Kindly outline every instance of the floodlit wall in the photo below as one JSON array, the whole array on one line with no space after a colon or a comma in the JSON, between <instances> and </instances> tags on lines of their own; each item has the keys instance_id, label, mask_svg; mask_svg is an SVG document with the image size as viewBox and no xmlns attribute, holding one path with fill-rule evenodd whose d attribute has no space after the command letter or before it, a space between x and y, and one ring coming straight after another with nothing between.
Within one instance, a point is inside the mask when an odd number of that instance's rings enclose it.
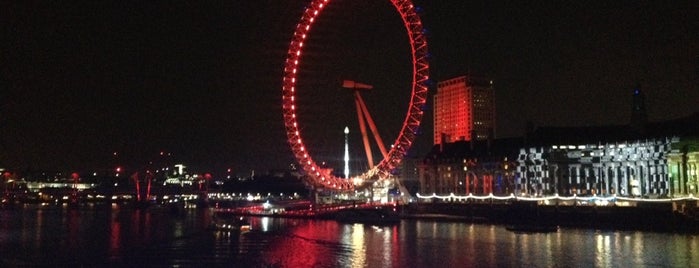
<instances>
[{"instance_id":1,"label":"floodlit wall","mask_svg":"<svg viewBox=\"0 0 699 268\"><path fill-rule=\"evenodd\" d=\"M419 194L426 199L437 197L451 199L484 197L539 198L561 197L616 198L648 199L691 198L699 197L699 138L674 138L654 139L602 144L564 145L552 145L524 148L520 148L516 159L507 160L507 157L499 156L485 158L462 158L446 157L423 162L418 168L419 174Z\"/></svg>"},{"instance_id":2,"label":"floodlit wall","mask_svg":"<svg viewBox=\"0 0 699 268\"><path fill-rule=\"evenodd\" d=\"M668 170L672 188L671 189L671 197L682 197L691 195L695 196L699 196L699 138L687 138L672 144L672 148L668 156Z\"/></svg>"},{"instance_id":3,"label":"floodlit wall","mask_svg":"<svg viewBox=\"0 0 699 268\"><path fill-rule=\"evenodd\" d=\"M515 195L520 196L549 196L553 195L566 196L610 196L656 198L670 197L673 186L669 176L668 158L672 150L672 144L679 142L678 138L657 140L649 140L609 144L577 145L552 145L548 147L524 148L520 150L518 160L517 177Z\"/></svg>"},{"instance_id":4,"label":"floodlit wall","mask_svg":"<svg viewBox=\"0 0 699 268\"><path fill-rule=\"evenodd\" d=\"M500 158L482 159L472 158L462 158L446 159L439 162L431 163L424 163L418 167L419 173L419 193L423 194L454 195L465 195L485 196L491 194L501 196L506 196L512 194L515 186L514 181L514 175L515 161L508 161L507 157Z\"/></svg>"}]
</instances>

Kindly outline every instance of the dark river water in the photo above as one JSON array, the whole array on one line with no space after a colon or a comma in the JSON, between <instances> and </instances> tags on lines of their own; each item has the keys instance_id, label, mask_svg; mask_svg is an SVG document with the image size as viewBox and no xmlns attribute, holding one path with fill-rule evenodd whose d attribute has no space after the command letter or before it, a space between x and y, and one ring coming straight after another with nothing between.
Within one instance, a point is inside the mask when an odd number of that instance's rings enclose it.
<instances>
[{"instance_id":1,"label":"dark river water","mask_svg":"<svg viewBox=\"0 0 699 268\"><path fill-rule=\"evenodd\" d=\"M70 209L56 206L29 206L22 208L0 210L0 267L48 266L53 267L263 267L699 267L699 239L698 235L628 231L602 231L583 229L561 229L556 233L513 233L498 225L416 220L403 220L398 226L382 227L359 224L342 224L334 221L276 218L250 218L252 230L246 233L215 231L207 228L210 222L210 211L206 209L189 209L176 215L165 209L151 208L143 210L112 207Z\"/></svg>"}]
</instances>

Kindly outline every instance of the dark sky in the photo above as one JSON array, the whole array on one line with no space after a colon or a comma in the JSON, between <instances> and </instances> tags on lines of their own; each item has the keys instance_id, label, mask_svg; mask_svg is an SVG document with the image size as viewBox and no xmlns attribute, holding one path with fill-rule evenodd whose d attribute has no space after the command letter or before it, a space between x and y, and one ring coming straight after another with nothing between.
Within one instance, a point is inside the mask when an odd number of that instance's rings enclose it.
<instances>
[{"instance_id":1,"label":"dark sky","mask_svg":"<svg viewBox=\"0 0 699 268\"><path fill-rule=\"evenodd\" d=\"M124 165L135 169L160 158L159 152L169 152L171 161L182 162L197 170L218 173L229 166L237 172L283 168L294 162L286 142L281 110L281 76L287 45L307 1L258 0L254 1L88 1L81 3L54 1L3 1L0 5L0 167L24 170L89 170ZM572 126L626 124L630 117L632 89L639 84L646 95L650 121L670 119L696 112L699 101L699 4L695 1L483 1L443 0L418 2L428 34L432 76L434 82L469 73L493 78L496 86L498 137L521 136L527 120L539 125ZM330 4L315 24L305 50L299 81L299 115L305 140L316 160L334 163L343 155L343 126L350 126L353 155L363 155L351 93L339 87L342 79L355 79L375 86L363 95L386 143L391 145L407 109L411 73L407 38L402 23L388 1L360 1L338 0ZM428 112L413 154L424 154L431 144L432 115Z\"/></svg>"}]
</instances>

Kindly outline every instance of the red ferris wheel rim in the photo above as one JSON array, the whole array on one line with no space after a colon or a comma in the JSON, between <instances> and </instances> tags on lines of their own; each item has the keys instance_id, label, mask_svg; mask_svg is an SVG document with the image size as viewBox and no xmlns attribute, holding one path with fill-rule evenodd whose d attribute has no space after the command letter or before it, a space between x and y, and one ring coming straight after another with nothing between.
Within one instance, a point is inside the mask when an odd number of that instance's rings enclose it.
<instances>
[{"instance_id":1,"label":"red ferris wheel rim","mask_svg":"<svg viewBox=\"0 0 699 268\"><path fill-rule=\"evenodd\" d=\"M351 180L337 177L322 169L315 163L303 142L300 126L297 120L295 96L297 75L303 52L304 43L314 22L324 8L329 4L330 0L313 0L311 4L306 8L296 28L290 43L284 67L282 91L282 109L288 142L295 157L303 169L316 186L339 190L346 190L353 189L353 184ZM411 0L390 0L402 19L408 34L411 49L413 70L412 77L411 96L408 110L401 129L386 158L372 169L365 173L360 177L387 177L398 165L411 146L417 134L427 97L429 73L429 65L427 59L427 42L420 19Z\"/></svg>"}]
</instances>

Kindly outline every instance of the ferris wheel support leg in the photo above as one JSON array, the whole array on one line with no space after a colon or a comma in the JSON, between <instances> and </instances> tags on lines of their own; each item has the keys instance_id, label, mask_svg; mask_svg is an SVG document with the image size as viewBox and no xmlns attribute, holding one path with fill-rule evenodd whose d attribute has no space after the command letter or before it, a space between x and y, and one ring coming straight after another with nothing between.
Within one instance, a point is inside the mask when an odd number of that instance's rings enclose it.
<instances>
[{"instance_id":1,"label":"ferris wheel support leg","mask_svg":"<svg viewBox=\"0 0 699 268\"><path fill-rule=\"evenodd\" d=\"M400 198L399 200L404 204L408 204L410 200L412 197L410 193L402 182L400 178L396 177L395 180L396 183L400 192L401 192Z\"/></svg>"},{"instance_id":2,"label":"ferris wheel support leg","mask_svg":"<svg viewBox=\"0 0 699 268\"><path fill-rule=\"evenodd\" d=\"M374 167L373 157L371 151L366 128L366 125L362 111L362 102L359 93L355 90L355 101L360 129L361 131L367 159L370 170Z\"/></svg>"},{"instance_id":3,"label":"ferris wheel support leg","mask_svg":"<svg viewBox=\"0 0 699 268\"><path fill-rule=\"evenodd\" d=\"M313 212L316 212L318 209L318 205L320 204L319 199L319 189L313 186L311 186L308 190L309 194L309 198L310 206L309 210Z\"/></svg>"},{"instance_id":4,"label":"ferris wheel support leg","mask_svg":"<svg viewBox=\"0 0 699 268\"><path fill-rule=\"evenodd\" d=\"M354 91L357 97L357 102L358 100L362 110L362 111L371 130L384 159L388 157L388 155L386 149L382 140L378 132L376 125L373 120L361 96L358 91Z\"/></svg>"}]
</instances>

